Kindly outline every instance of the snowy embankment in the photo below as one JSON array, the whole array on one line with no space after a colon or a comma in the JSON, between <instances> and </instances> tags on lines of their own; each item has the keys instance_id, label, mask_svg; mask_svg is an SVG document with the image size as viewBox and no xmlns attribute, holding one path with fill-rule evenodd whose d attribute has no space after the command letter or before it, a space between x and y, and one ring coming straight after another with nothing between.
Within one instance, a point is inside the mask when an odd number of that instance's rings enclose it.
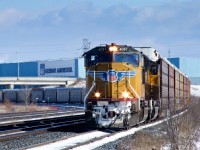
<instances>
[{"instance_id":1,"label":"snowy embankment","mask_svg":"<svg viewBox=\"0 0 200 150\"><path fill-rule=\"evenodd\" d=\"M200 85L191 85L190 91L191 89L190 93L191 91L191 96L193 96L200 97Z\"/></svg>"},{"instance_id":2,"label":"snowy embankment","mask_svg":"<svg viewBox=\"0 0 200 150\"><path fill-rule=\"evenodd\" d=\"M191 93L191 97L192 96L200 97L200 85L191 85L191 90L190 88L191 92L190 90ZM200 149L200 138L198 142L196 142L196 148L199 149Z\"/></svg>"}]
</instances>

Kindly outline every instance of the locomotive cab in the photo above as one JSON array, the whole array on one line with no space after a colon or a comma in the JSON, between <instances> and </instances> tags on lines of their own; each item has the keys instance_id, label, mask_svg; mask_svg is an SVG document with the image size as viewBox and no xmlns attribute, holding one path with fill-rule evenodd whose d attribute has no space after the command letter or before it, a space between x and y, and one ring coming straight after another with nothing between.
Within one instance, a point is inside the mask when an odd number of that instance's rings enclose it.
<instances>
[{"instance_id":1,"label":"locomotive cab","mask_svg":"<svg viewBox=\"0 0 200 150\"><path fill-rule=\"evenodd\" d=\"M85 64L87 75L87 80L86 89L87 93L85 99L84 98L86 113L86 121L89 125L93 125L99 127L104 127L115 126L119 127L127 126L132 119L133 125L137 124L139 121L139 112L141 111L140 104L141 97L142 93L142 80L141 76L142 72L142 65L141 61L142 53L130 46L122 45L110 44L112 45L105 45L97 47L85 53L84 52L85 60Z\"/></svg>"}]
</instances>

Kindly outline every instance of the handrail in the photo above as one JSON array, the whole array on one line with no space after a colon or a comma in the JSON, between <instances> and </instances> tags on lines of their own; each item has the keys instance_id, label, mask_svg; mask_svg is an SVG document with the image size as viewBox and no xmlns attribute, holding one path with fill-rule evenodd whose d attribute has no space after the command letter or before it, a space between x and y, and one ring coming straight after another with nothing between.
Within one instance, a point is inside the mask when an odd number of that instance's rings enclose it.
<instances>
[{"instance_id":1,"label":"handrail","mask_svg":"<svg viewBox=\"0 0 200 150\"><path fill-rule=\"evenodd\" d=\"M92 85L92 86L85 96L84 99L84 107L86 111L86 100L90 93L96 85L96 81L94 80L96 80L95 73L95 69L94 72L94 79Z\"/></svg>"}]
</instances>

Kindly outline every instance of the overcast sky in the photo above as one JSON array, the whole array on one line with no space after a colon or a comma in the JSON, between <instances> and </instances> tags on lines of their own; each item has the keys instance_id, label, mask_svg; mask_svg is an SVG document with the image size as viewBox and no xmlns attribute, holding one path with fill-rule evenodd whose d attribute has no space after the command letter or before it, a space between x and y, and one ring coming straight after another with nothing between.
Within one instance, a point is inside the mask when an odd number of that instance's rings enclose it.
<instances>
[{"instance_id":1,"label":"overcast sky","mask_svg":"<svg viewBox=\"0 0 200 150\"><path fill-rule=\"evenodd\" d=\"M112 42L134 46L151 46L158 50L163 57L168 57L168 51L171 50L171 57L183 57L200 58L200 0L0 0L0 62L11 62L33 60L55 59L62 58L73 58L81 55L82 41L86 37L91 43L91 48L103 44L109 44Z\"/></svg>"}]
</instances>

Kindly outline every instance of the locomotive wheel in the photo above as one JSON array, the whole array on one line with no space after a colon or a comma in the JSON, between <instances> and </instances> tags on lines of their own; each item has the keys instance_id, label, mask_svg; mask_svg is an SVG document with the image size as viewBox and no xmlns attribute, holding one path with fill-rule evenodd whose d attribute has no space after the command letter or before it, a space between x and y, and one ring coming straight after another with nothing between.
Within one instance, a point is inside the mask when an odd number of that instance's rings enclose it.
<instances>
[{"instance_id":1,"label":"locomotive wheel","mask_svg":"<svg viewBox=\"0 0 200 150\"><path fill-rule=\"evenodd\" d=\"M131 113L131 118L129 120L129 127L132 127L138 124L139 122L139 114L137 113Z\"/></svg>"},{"instance_id":2,"label":"locomotive wheel","mask_svg":"<svg viewBox=\"0 0 200 150\"><path fill-rule=\"evenodd\" d=\"M96 125L95 120L92 116L92 112L90 111L86 111L85 114L85 119L86 123L89 128L96 128L97 126Z\"/></svg>"}]
</instances>

